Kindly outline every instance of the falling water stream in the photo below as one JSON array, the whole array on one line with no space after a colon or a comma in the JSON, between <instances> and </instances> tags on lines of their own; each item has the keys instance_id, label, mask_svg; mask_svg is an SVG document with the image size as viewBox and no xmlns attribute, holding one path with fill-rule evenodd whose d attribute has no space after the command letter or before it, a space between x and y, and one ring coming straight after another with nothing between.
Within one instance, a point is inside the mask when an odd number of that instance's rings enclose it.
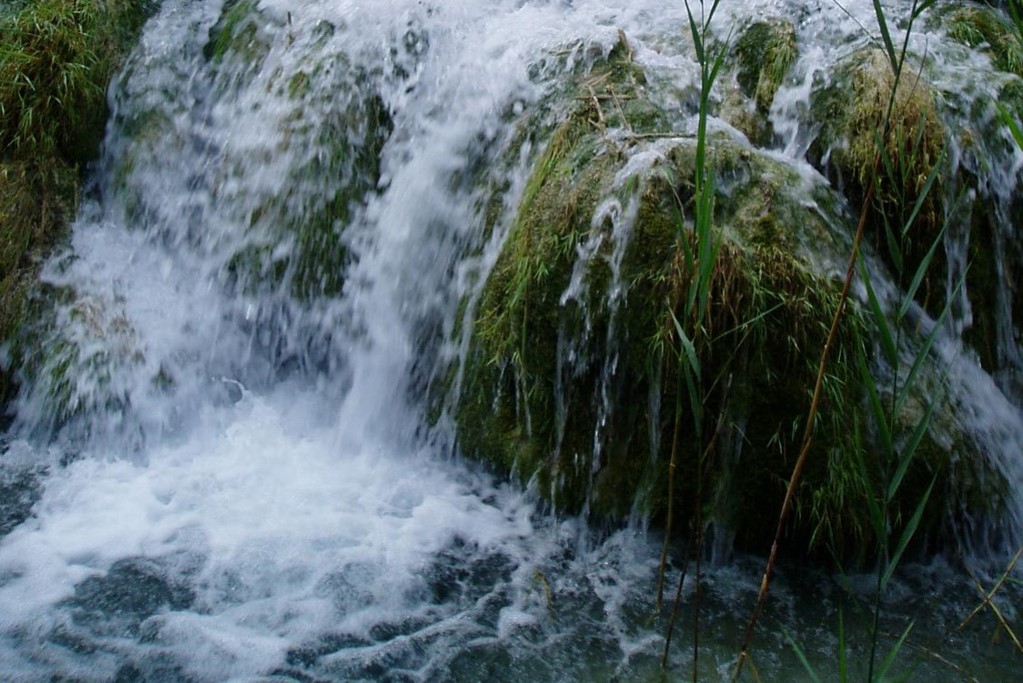
<instances>
[{"instance_id":1,"label":"falling water stream","mask_svg":"<svg viewBox=\"0 0 1023 683\"><path fill-rule=\"evenodd\" d=\"M445 418L431 426L421 396L435 364L461 352L449 332L496 258L504 228L484 232L480 212L483 181L504 182L507 208L521 196L533 149L515 149L516 122L548 94L557 73L608 51L624 31L638 61L682 93L698 75L683 39L684 4L659 0L323 0L255 2L260 18L236 49L220 55L208 45L222 11L220 0L164 0L110 91L112 114L102 157L91 173L70 244L43 269L56 303L42 365L51 370L22 392L0 462L0 485L22 514L0 528L0 677L3 681L640 680L657 678L667 621L654 607L659 536L641 523L609 533L540 509L533 492L460 460ZM957 620L974 602L974 588L941 559L896 580L887 617L894 632L916 617L920 636L907 655L921 680L1010 680L1021 660L992 639L993 626L957 634ZM767 11L793 17L806 48L771 110L778 143L772 154L824 183L802 159L812 133L804 123L809 86L872 20L872 3L856 0L845 11L816 0L766 0L723 6L722 28ZM783 567L755 647L754 662L764 681L803 677L784 633L799 641L828 678L835 670L837 616L848 590L870 592L872 577L838 577ZM702 680L727 679L759 581L762 559L726 552L704 576L700 666ZM978 365L949 350L963 378L961 397L1004 443L1001 468L1019 480L1020 413ZM669 664L680 675L692 666L692 613L685 607ZM331 241L308 249L293 226L323 219ZM996 158L1001 177L1016 177L1019 154ZM295 256L302 247L327 259L325 268ZM916 41L941 41L923 30Z\"/></svg>"}]
</instances>

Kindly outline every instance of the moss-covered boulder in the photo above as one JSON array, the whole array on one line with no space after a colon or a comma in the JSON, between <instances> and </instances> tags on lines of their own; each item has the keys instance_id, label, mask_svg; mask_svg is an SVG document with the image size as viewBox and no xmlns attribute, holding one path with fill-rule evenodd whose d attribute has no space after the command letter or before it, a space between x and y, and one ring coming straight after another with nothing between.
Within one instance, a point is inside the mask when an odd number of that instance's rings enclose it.
<instances>
[{"instance_id":1,"label":"moss-covered boulder","mask_svg":"<svg viewBox=\"0 0 1023 683\"><path fill-rule=\"evenodd\" d=\"M201 148L206 162L194 170L194 182L215 198L215 205L206 209L217 230L196 232L194 248L208 254L210 244L216 243L221 260L219 277L225 287L243 297L273 297L310 302L338 296L350 258L341 234L380 179L380 152L392 129L390 115L376 88L374 76L348 58L338 34L343 30L323 20L293 21L286 14L265 9L253 0L226 2L202 50L212 111L206 115L239 133L210 140L202 137L204 122L194 120L198 113L181 109L181 102L194 100L188 91L177 97L142 90L151 87L144 71L149 63L128 66L124 99L131 101L119 110L120 151L114 159L114 180L128 223L176 232L179 216L166 212L160 193L153 191L153 179L167 172L152 160L174 159L183 166L194 163L192 158L180 158L182 150Z\"/></svg>"},{"instance_id":2,"label":"moss-covered boulder","mask_svg":"<svg viewBox=\"0 0 1023 683\"><path fill-rule=\"evenodd\" d=\"M229 149L221 165L219 184L236 186L246 196L230 196L230 205L240 207L242 215L234 216L246 229L246 245L233 256L227 268L231 286L250 292L282 288L302 300L339 295L349 258L340 235L364 197L378 186L381 149L392 129L389 112L374 88L373 80L362 67L355 66L334 40L336 27L322 20L300 25L258 8L256 2L244 0L227 4L212 31L204 53L213 62L217 90L228 89L230 81L247 88L258 87L282 104L273 137L278 141L272 150L239 149L237 157ZM285 178L271 193L248 188L245 178L270 168ZM294 64L275 58L265 74L259 72L273 51L285 49L305 55ZM284 42L279 37L282 31L288 31Z\"/></svg>"},{"instance_id":3,"label":"moss-covered boulder","mask_svg":"<svg viewBox=\"0 0 1023 683\"><path fill-rule=\"evenodd\" d=\"M754 144L769 145L773 132L768 116L776 94L791 67L799 55L795 29L789 21L778 18L769 18L752 23L744 28L730 47L729 63L733 72L738 92L732 92L726 100L723 115Z\"/></svg>"},{"instance_id":4,"label":"moss-covered boulder","mask_svg":"<svg viewBox=\"0 0 1023 683\"><path fill-rule=\"evenodd\" d=\"M612 54L559 92L572 105L550 130L540 115L525 126L551 132L534 162L501 251L465 321L469 339L463 369L453 382L453 413L461 451L529 484L557 509L588 512L592 518L613 524L636 515L664 523L667 513L671 458L677 459L674 480L675 529L700 516L735 537L739 547L766 551L799 447L820 357L836 307L854 223L840 194L787 165L723 135L713 136L709 151L717 184L713 223L720 247L710 277L710 303L696 350L702 370L700 437L681 363L684 349L676 323L687 326L697 264L684 255L696 247L692 221L696 141L682 137L646 137L626 129L627 111L615 121L600 106L607 91L626 87L621 78L635 68L625 51ZM869 325L854 301L842 320L827 372L815 437L788 534L790 552L825 548L851 559L869 554L870 525L865 501L880 475L858 356L875 369ZM920 537L948 523L949 502L977 496L984 466L968 458L961 425L954 425L942 409L893 506L906 517L934 479L938 491L925 516ZM939 395L943 376L927 371L928 386L898 417L897 432L908 436L929 396ZM628 97L643 100L645 92L631 89Z\"/></svg>"},{"instance_id":5,"label":"moss-covered boulder","mask_svg":"<svg viewBox=\"0 0 1023 683\"><path fill-rule=\"evenodd\" d=\"M470 325L471 337L455 412L462 451L534 483L541 495L562 510L589 510L596 519L623 520L633 512L663 520L667 499L668 463L674 446L679 458L676 499L687 517L693 513L701 457L707 457L702 499L707 517L736 533L743 547L763 547L784 489L822 348L839 291L826 274L846 246L822 210L834 201L821 187L806 183L791 169L725 138L716 138L712 153L719 185L715 220L723 240L713 276L709 334L716 341L705 349L707 412L721 418L712 456L695 439L691 413L678 370L680 349L672 318L682 317L692 283L680 244L693 239L690 220L695 158L694 141L680 138L649 143L636 136L628 144L602 126L599 91L579 102L554 131L533 170L502 251L485 284ZM842 422L858 409L857 383L846 365L859 322L851 315L843 325L834 372L828 375L828 411L801 503L807 513L796 533L806 541L813 528L811 490L827 486L852 437ZM624 56L613 55L580 82L616 84ZM828 512L848 516L849 507Z\"/></svg>"}]
</instances>

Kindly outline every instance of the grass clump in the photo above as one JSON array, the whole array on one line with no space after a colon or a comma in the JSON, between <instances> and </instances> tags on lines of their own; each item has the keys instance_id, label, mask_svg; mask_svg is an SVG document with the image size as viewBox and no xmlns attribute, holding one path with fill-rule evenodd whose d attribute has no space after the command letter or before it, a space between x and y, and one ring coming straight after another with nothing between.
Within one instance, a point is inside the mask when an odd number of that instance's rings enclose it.
<instances>
[{"instance_id":1,"label":"grass clump","mask_svg":"<svg viewBox=\"0 0 1023 683\"><path fill-rule=\"evenodd\" d=\"M965 6L957 9L948 16L946 27L948 34L952 39L969 47L983 49L991 58L996 67L1000 70L1023 77L1023 46L1013 24L990 7L976 6Z\"/></svg>"},{"instance_id":2,"label":"grass clump","mask_svg":"<svg viewBox=\"0 0 1023 683\"><path fill-rule=\"evenodd\" d=\"M107 114L105 95L106 86L145 19L147 10L142 2L99 2L95 0L41 0L26 5L17 13L0 20L0 111L3 115L3 124L0 128L0 148L6 156L22 158L44 155L56 155L73 164L89 161L97 152Z\"/></svg>"},{"instance_id":3,"label":"grass clump","mask_svg":"<svg viewBox=\"0 0 1023 683\"><path fill-rule=\"evenodd\" d=\"M875 186L867 222L868 232L883 246L886 220L903 224L915 210L911 241L898 257L885 247L879 249L890 267L900 267L896 260L905 260L905 268L916 270L942 227L945 214L939 165L945 163L947 132L939 118L934 92L920 76L907 69L896 82L888 56L881 50L872 49L855 53L844 66L839 67L832 85L816 95L812 105L814 116L821 124L821 133L810 150L810 158L831 176L844 191L853 205L863 204L875 174L880 135L884 162L880 170L887 178ZM944 254L939 253L919 293L919 301L932 311L939 310L944 301ZM923 191L936 171L939 175L934 191ZM915 197L922 197L921 206L915 207Z\"/></svg>"}]
</instances>

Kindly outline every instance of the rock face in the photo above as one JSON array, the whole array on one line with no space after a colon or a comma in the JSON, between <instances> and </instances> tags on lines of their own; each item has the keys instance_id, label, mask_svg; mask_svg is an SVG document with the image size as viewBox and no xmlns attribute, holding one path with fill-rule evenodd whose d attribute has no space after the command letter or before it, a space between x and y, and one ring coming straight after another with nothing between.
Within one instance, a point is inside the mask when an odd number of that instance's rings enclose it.
<instances>
[{"instance_id":1,"label":"rock face","mask_svg":"<svg viewBox=\"0 0 1023 683\"><path fill-rule=\"evenodd\" d=\"M514 474L558 509L589 512L593 518L612 523L636 516L662 521L667 515L669 464L674 451L676 517L709 521L744 548L765 550L798 451L821 352L837 303L856 221L844 197L824 183L727 134L713 134L708 151L716 180L713 225L720 242L710 281L710 310L700 326L705 341L695 348L701 368L699 438L690 391L680 370L687 349L676 331L697 321L686 320L700 264L685 255L699 251L693 227L695 140L671 132L669 115L650 116L655 98L624 41L556 95L571 105L554 126L532 119L525 128L551 131L532 167L501 252L463 326L470 339L452 408L463 453ZM857 464L873 448L859 358L873 366L872 328L855 300L842 320L827 373L810 463L799 488L789 541L807 552L825 542L838 554L856 557L869 530L865 498L873 484ZM907 516L932 479L952 498L997 500L997 482L980 492L982 464L962 456L953 443L961 435L950 421L937 419L894 504ZM853 140L832 161L855 179L865 154L854 150L870 124L869 114L853 112L832 124L831 139ZM899 100L905 126L933 123L938 155L943 128L934 121L933 100L925 93L922 100ZM739 70L757 110L774 94L764 78ZM943 502L930 505L922 529L931 531L949 522ZM928 398L922 390L897 422L910 431ZM926 371L932 390L940 391L940 372Z\"/></svg>"}]
</instances>

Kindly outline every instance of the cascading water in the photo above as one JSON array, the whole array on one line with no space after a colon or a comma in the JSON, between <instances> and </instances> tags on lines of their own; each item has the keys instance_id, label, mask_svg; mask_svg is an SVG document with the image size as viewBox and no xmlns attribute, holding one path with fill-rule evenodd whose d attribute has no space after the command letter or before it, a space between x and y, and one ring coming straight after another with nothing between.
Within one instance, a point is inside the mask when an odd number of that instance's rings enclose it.
<instances>
[{"instance_id":1,"label":"cascading water","mask_svg":"<svg viewBox=\"0 0 1023 683\"><path fill-rule=\"evenodd\" d=\"M0 490L11 497L0 540L0 678L15 680L604 680L652 675L659 663L664 623L653 616L658 544L640 525L598 539L581 520L539 514L533 497L455 458L449 420L427 420L426 385L466 352L463 327L495 260L537 151L518 137L522 113L544 105L559 73L586 67L627 35L637 60L681 93L693 89L697 72L677 35L686 24L683 3L658 0L348 2L344 0L205 2L165 0L111 91L113 118L70 244L43 272L55 302L0 462ZM770 110L778 147L772 154L818 185L825 183L803 160L815 132L806 122L809 90L872 17L872 4L857 1L845 13L830 3L767 0L723 9L722 28L767 11L798 16L800 40L810 46ZM1009 401L955 340L941 348L954 368L961 422L1013 486L1023 481L1018 455L1023 433L1011 377L1020 364L1009 303L1001 300L995 364ZM759 669L780 680L796 665L777 625L808 639L815 662L834 658L833 619L841 592L817 576L809 595L785 587L801 580L795 571L778 585L779 616L765 626ZM708 679L728 672L759 579L760 560L739 558L705 576L702 671ZM601 239L610 246L615 297L629 285L616 279L636 208L608 200L594 219L593 245L579 260L601 258ZM934 565L898 585L892 611L913 614L915 592L925 590L948 598L932 633L941 633L961 603ZM1002 151L983 189L1010 212L1021 155ZM499 218L484 230L488 186L504 188ZM583 266L560 302L583 301ZM570 374L575 348L559 348L559 374ZM973 666L983 647L964 641L962 660ZM916 37L948 60L955 48L935 49L941 35ZM605 389L617 379L613 355L601 370ZM672 666L688 666L691 652L675 649ZM656 143L630 166L653 163ZM983 102L989 91L963 94L968 103ZM598 415L613 410L606 389ZM1013 239L1007 219L997 243ZM922 670L948 677L933 660Z\"/></svg>"}]
</instances>

